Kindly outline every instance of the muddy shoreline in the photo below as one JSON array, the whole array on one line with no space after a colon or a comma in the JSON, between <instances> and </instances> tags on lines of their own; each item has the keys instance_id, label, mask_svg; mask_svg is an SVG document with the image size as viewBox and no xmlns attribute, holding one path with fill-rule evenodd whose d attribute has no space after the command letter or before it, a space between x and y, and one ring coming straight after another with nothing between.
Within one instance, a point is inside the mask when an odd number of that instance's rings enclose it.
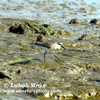
<instances>
[{"instance_id":1,"label":"muddy shoreline","mask_svg":"<svg viewBox=\"0 0 100 100\"><path fill-rule=\"evenodd\" d=\"M58 50L56 50L56 54L61 60L57 59L54 55L53 51L54 50L42 48L44 47L34 45L38 35L40 34L18 34L10 32L9 33L9 28L13 25L24 22L28 21L29 22L39 24L44 24L41 22L37 22L29 20L16 19L8 18L3 18L1 19L0 20L0 53L0 62L1 68L0 66L0 71L3 71L6 76L10 77L10 79L6 77L0 79L0 83L1 83L0 87L1 91L0 90L1 100L5 100L7 96L10 98L17 98L21 97L22 100L28 97L28 98L36 100L45 99L49 98L50 100L59 99L65 100L68 99L76 100L77 99L92 99L99 98L100 96L100 74L99 76L100 70L100 25L98 24L92 24L88 23L82 24L72 24L66 23L66 29L64 29L64 30L59 27L54 28L57 34L44 36L47 40L51 41L62 42L64 47L66 48L66 50L62 49ZM22 59L30 58L31 57L37 57L37 59L34 59L26 63L20 63L12 65L9 65L8 62L17 60ZM47 50L46 61L43 60L45 50ZM60 32L62 31L67 31L64 33ZM25 92L26 93L21 93L21 92Z\"/></svg>"}]
</instances>

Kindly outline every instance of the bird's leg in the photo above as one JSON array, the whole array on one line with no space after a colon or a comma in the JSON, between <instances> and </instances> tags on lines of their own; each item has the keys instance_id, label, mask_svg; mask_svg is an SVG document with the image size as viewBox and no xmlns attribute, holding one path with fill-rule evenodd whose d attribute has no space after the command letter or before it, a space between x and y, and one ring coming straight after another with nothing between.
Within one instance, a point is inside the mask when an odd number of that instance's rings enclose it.
<instances>
[{"instance_id":1,"label":"bird's leg","mask_svg":"<svg viewBox=\"0 0 100 100\"><path fill-rule=\"evenodd\" d=\"M44 62L45 60L45 59L47 51L45 51L44 56Z\"/></svg>"},{"instance_id":2,"label":"bird's leg","mask_svg":"<svg viewBox=\"0 0 100 100\"><path fill-rule=\"evenodd\" d=\"M58 60L62 60L61 59L54 54L54 55Z\"/></svg>"}]
</instances>

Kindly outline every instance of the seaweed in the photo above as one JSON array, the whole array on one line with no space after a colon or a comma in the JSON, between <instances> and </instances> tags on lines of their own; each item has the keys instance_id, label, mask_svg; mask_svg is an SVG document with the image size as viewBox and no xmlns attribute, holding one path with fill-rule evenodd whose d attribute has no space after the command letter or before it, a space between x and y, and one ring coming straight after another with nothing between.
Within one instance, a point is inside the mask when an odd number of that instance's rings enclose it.
<instances>
[{"instance_id":1,"label":"seaweed","mask_svg":"<svg viewBox=\"0 0 100 100\"><path fill-rule=\"evenodd\" d=\"M50 25L46 24L40 25L36 24L32 24L28 22L23 22L25 23L21 23L21 24L17 26L15 25L14 27L14 25L9 28L9 31L14 33L23 34L25 34L28 30L28 34L31 33L37 33L45 35L53 35L55 33L54 30ZM30 30L30 31L29 32L29 30Z\"/></svg>"}]
</instances>

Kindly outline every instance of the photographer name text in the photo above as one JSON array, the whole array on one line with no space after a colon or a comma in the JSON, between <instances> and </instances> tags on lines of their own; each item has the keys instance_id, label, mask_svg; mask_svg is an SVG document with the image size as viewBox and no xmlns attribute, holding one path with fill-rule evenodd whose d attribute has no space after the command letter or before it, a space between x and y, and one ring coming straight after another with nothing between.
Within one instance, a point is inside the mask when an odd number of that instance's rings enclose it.
<instances>
[{"instance_id":1,"label":"photographer name text","mask_svg":"<svg viewBox=\"0 0 100 100\"><path fill-rule=\"evenodd\" d=\"M27 83L23 84L19 83L16 84L12 83L10 85L11 88L22 88L27 87L25 88L30 87L28 86L35 88L33 87L44 88L46 87L46 84L38 83L29 83L31 84Z\"/></svg>"}]
</instances>

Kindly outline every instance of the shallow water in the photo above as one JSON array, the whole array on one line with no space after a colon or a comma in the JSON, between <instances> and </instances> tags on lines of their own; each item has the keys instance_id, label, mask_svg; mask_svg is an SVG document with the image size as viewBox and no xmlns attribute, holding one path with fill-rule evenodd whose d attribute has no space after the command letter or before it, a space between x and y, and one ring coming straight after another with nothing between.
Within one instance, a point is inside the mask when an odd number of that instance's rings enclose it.
<instances>
[{"instance_id":1,"label":"shallow water","mask_svg":"<svg viewBox=\"0 0 100 100\"><path fill-rule=\"evenodd\" d=\"M3 18L16 18L27 19L41 21L48 24L52 25L54 27L61 27L65 29L66 27L66 23L67 23L73 18L87 19L89 20L95 18L99 18L100 8L100 2L97 0L93 1L89 0L58 0L40 0L42 1L36 0L1 0L0 3L0 17Z\"/></svg>"}]
</instances>

